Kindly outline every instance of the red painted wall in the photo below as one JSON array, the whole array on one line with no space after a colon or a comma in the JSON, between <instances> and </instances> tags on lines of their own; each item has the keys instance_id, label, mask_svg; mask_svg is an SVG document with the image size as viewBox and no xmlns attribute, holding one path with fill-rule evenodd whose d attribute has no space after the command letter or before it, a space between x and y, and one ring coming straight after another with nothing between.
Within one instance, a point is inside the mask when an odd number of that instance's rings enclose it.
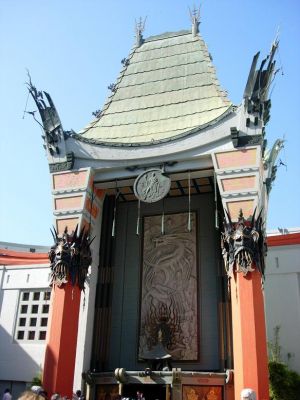
<instances>
[{"instance_id":1,"label":"red painted wall","mask_svg":"<svg viewBox=\"0 0 300 400\"><path fill-rule=\"evenodd\" d=\"M76 286L74 287L69 283L60 288L54 287L52 294L52 306L50 318L51 323L48 332L43 375L43 387L49 394L58 393L62 396L66 396L72 399L72 394L76 353L79 311L81 290Z\"/></svg>"},{"instance_id":2,"label":"red painted wall","mask_svg":"<svg viewBox=\"0 0 300 400\"><path fill-rule=\"evenodd\" d=\"M289 245L300 244L300 233L294 233L292 234L276 235L267 237L267 242L268 246L280 246Z\"/></svg>"},{"instance_id":3,"label":"red painted wall","mask_svg":"<svg viewBox=\"0 0 300 400\"><path fill-rule=\"evenodd\" d=\"M20 252L12 250L4 249L0 249L0 264L3 265L21 265L44 264L49 264L49 260L48 255L47 253L40 253L24 252Z\"/></svg>"}]
</instances>

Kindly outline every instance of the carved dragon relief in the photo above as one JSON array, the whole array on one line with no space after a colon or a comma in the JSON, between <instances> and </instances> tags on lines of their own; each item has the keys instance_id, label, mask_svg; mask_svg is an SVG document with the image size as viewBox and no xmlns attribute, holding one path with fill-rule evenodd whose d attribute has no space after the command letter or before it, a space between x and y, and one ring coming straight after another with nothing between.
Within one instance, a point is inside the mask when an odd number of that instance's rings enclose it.
<instances>
[{"instance_id":1,"label":"carved dragon relief","mask_svg":"<svg viewBox=\"0 0 300 400\"><path fill-rule=\"evenodd\" d=\"M254 212L251 222L246 221L241 210L237 224L232 222L228 213L227 214L228 222L224 218L224 230L221 235L221 245L225 268L229 279L233 276L234 272L241 272L245 277L249 271L250 272L254 271L254 265L259 271L264 280L265 259L266 247L262 216L262 210L255 220L256 209Z\"/></svg>"},{"instance_id":2,"label":"carved dragon relief","mask_svg":"<svg viewBox=\"0 0 300 400\"><path fill-rule=\"evenodd\" d=\"M273 183L276 177L277 170L279 165L286 165L280 160L276 165L276 161L278 156L280 152L284 147L284 140L278 139L277 139L273 145L272 147L273 148L266 151L263 160L264 170L265 168L266 173L265 184L266 182L267 193L269 194L270 191L272 187L272 183Z\"/></svg>"},{"instance_id":3,"label":"carved dragon relief","mask_svg":"<svg viewBox=\"0 0 300 400\"><path fill-rule=\"evenodd\" d=\"M149 360L158 353L162 354L162 346L165 350L165 353L171 355L173 360L198 360L198 354L197 293L196 223L196 214L192 212L193 230L189 233L186 228L188 216L188 213L167 214L165 224L165 234L161 235L161 216L148 216L144 218L144 241L143 252L142 295L140 316L139 359Z\"/></svg>"},{"instance_id":4,"label":"carved dragon relief","mask_svg":"<svg viewBox=\"0 0 300 400\"><path fill-rule=\"evenodd\" d=\"M50 286L55 285L59 287L70 281L73 286L77 285L83 291L86 280L89 266L91 265L92 259L90 245L93 239L91 241L88 234L83 227L79 235L77 235L78 229L78 225L73 234L69 235L66 227L63 236L59 237L56 230L51 231L55 243L51 248L49 252L49 256L51 272L51 277Z\"/></svg>"},{"instance_id":5,"label":"carved dragon relief","mask_svg":"<svg viewBox=\"0 0 300 400\"><path fill-rule=\"evenodd\" d=\"M60 152L59 144L63 139L64 134L61 122L58 113L52 100L50 96L47 92L43 92L36 89L32 82L32 81L30 76L28 72L29 80L27 84L28 89L39 111L42 122L41 125L35 117L34 112L29 112L33 117L42 127L45 133L44 139L45 145L47 149L51 155L59 154Z\"/></svg>"}]
</instances>

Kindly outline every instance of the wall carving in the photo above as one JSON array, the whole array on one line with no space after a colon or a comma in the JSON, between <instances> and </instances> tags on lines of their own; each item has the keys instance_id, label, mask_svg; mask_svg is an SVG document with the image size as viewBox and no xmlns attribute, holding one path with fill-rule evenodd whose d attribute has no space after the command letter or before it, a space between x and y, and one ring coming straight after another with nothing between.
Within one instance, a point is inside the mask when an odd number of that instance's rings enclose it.
<instances>
[{"instance_id":1,"label":"wall carving","mask_svg":"<svg viewBox=\"0 0 300 400\"><path fill-rule=\"evenodd\" d=\"M147 358L147 353L155 351L156 347L162 344L173 360L198 360L198 345L197 274L196 235L196 213L191 213L191 232L187 231L188 219L188 213L165 215L164 223L165 235L161 235L161 216L148 216L144 218L143 262L141 304L139 354L139 358Z\"/></svg>"},{"instance_id":2,"label":"wall carving","mask_svg":"<svg viewBox=\"0 0 300 400\"><path fill-rule=\"evenodd\" d=\"M222 387L220 386L200 386L192 385L194 386L187 385L183 385L183 392L182 399L185 400L222 400L223 398L222 391Z\"/></svg>"},{"instance_id":3,"label":"wall carving","mask_svg":"<svg viewBox=\"0 0 300 400\"><path fill-rule=\"evenodd\" d=\"M97 392L96 396L97 400L117 400L120 398L119 393L119 386L114 384L115 385L110 384L112 385L97 385Z\"/></svg>"}]
</instances>

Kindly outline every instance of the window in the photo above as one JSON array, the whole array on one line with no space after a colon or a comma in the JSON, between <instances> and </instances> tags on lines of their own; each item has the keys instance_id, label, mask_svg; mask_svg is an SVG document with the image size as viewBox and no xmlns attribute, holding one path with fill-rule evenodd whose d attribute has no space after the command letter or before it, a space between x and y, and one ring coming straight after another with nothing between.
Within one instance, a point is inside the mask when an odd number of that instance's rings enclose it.
<instances>
[{"instance_id":1,"label":"window","mask_svg":"<svg viewBox=\"0 0 300 400\"><path fill-rule=\"evenodd\" d=\"M39 334L39 340L45 340L46 338L46 331L40 331Z\"/></svg>"},{"instance_id":2,"label":"window","mask_svg":"<svg viewBox=\"0 0 300 400\"><path fill-rule=\"evenodd\" d=\"M43 314L46 313L48 314L49 312L49 305L47 304L45 305L43 305L42 312Z\"/></svg>"},{"instance_id":3,"label":"window","mask_svg":"<svg viewBox=\"0 0 300 400\"><path fill-rule=\"evenodd\" d=\"M45 301L50 300L51 292L49 291L45 291L44 294L44 300L47 300Z\"/></svg>"},{"instance_id":4,"label":"window","mask_svg":"<svg viewBox=\"0 0 300 400\"><path fill-rule=\"evenodd\" d=\"M20 292L20 296L18 312L15 331L15 340L31 343L40 343L46 340L46 331L48 324L48 318L50 303L51 291L38 289L39 290L25 291Z\"/></svg>"},{"instance_id":5,"label":"window","mask_svg":"<svg viewBox=\"0 0 300 400\"><path fill-rule=\"evenodd\" d=\"M21 314L26 314L28 309L28 305L22 305L21 308Z\"/></svg>"},{"instance_id":6,"label":"window","mask_svg":"<svg viewBox=\"0 0 300 400\"><path fill-rule=\"evenodd\" d=\"M29 300L29 292L23 292L22 300L25 301Z\"/></svg>"},{"instance_id":7,"label":"window","mask_svg":"<svg viewBox=\"0 0 300 400\"><path fill-rule=\"evenodd\" d=\"M17 339L20 340L24 339L24 331L18 331L17 334Z\"/></svg>"},{"instance_id":8,"label":"window","mask_svg":"<svg viewBox=\"0 0 300 400\"><path fill-rule=\"evenodd\" d=\"M33 300L37 301L38 300L40 299L40 292L34 292L33 296Z\"/></svg>"},{"instance_id":9,"label":"window","mask_svg":"<svg viewBox=\"0 0 300 400\"><path fill-rule=\"evenodd\" d=\"M28 334L28 340L34 340L35 336L35 331L29 331Z\"/></svg>"},{"instance_id":10,"label":"window","mask_svg":"<svg viewBox=\"0 0 300 400\"><path fill-rule=\"evenodd\" d=\"M34 314L38 313L38 310L39 306L35 304L33 306L32 304L31 313Z\"/></svg>"}]
</instances>

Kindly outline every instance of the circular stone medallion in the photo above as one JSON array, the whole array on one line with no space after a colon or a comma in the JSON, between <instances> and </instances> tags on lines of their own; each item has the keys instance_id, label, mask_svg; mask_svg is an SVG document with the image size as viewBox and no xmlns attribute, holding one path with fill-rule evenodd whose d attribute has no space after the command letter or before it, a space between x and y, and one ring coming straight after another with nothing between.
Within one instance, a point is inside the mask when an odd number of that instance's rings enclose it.
<instances>
[{"instance_id":1,"label":"circular stone medallion","mask_svg":"<svg viewBox=\"0 0 300 400\"><path fill-rule=\"evenodd\" d=\"M151 203L156 202L160 200L166 196L170 190L171 182L170 178L164 175L160 169L150 169L140 174L136 179L134 185L134 192L136 197L140 200L147 203Z\"/></svg>"}]
</instances>

